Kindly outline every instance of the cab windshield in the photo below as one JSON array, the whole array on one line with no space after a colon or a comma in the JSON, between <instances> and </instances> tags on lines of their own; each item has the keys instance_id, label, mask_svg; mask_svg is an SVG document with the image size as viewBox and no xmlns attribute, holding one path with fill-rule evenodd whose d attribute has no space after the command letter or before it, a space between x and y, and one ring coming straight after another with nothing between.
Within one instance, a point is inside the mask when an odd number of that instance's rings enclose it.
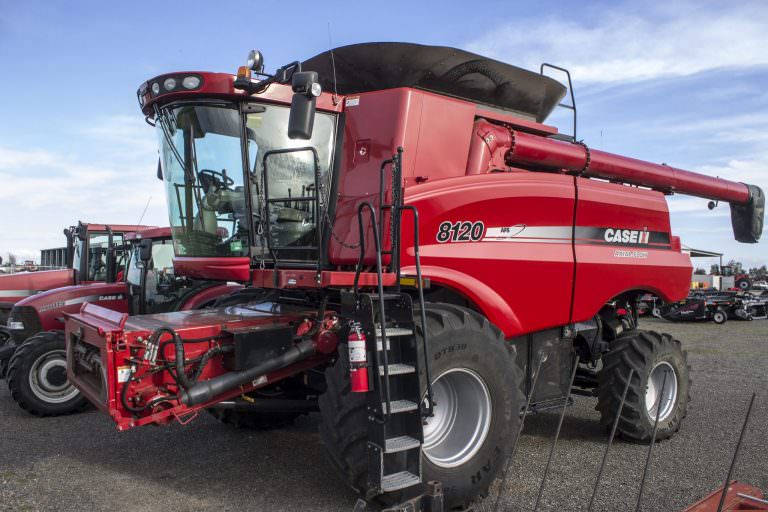
<instances>
[{"instance_id":1,"label":"cab windshield","mask_svg":"<svg viewBox=\"0 0 768 512\"><path fill-rule=\"evenodd\" d=\"M243 105L243 114L235 105L220 103L176 103L163 108L158 116L162 168L166 187L175 251L178 256L253 256L266 261L276 257L294 260L308 260L316 257L319 244L319 226L321 213L327 204L336 128L336 116L317 111L312 140L290 140L287 135L289 107L250 103Z\"/></svg>"},{"instance_id":2,"label":"cab windshield","mask_svg":"<svg viewBox=\"0 0 768 512\"><path fill-rule=\"evenodd\" d=\"M107 261L109 245L109 238L108 234L101 232L89 232L86 240L82 240L78 237L74 244L73 268L79 272L83 271L85 274L81 275L80 279L84 281L105 281L107 276ZM122 247L122 234L116 232L113 236L113 246ZM118 250L117 257L117 269L122 265L121 254ZM85 268L82 267L85 262Z\"/></svg>"}]
</instances>

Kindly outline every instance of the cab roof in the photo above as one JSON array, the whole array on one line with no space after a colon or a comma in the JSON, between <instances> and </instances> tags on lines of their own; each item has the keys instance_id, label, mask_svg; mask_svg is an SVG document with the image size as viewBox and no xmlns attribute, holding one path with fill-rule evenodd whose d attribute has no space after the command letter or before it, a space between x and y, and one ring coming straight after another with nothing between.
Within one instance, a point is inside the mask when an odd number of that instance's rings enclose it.
<instances>
[{"instance_id":1,"label":"cab roof","mask_svg":"<svg viewBox=\"0 0 768 512\"><path fill-rule=\"evenodd\" d=\"M324 52L302 63L302 71L317 71L321 85L326 92L337 90L339 94L346 95L402 87L411 87L512 111L524 113L542 122L557 105L566 93L566 87L554 79L508 64L459 49L440 46L431 46L409 43L380 42L348 45Z\"/></svg>"}]
</instances>

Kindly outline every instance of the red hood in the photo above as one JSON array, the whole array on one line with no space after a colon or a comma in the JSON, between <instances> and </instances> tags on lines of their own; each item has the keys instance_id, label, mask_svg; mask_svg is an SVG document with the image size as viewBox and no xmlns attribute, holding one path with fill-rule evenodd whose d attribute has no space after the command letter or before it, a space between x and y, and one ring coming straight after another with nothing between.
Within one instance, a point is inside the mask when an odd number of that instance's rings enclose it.
<instances>
[{"instance_id":1,"label":"red hood","mask_svg":"<svg viewBox=\"0 0 768 512\"><path fill-rule=\"evenodd\" d=\"M74 280L74 270L70 269L63 269L59 270L55 270L35 272L24 272L0 276L0 302L12 303L29 296L34 295L40 292L73 284Z\"/></svg>"}]
</instances>

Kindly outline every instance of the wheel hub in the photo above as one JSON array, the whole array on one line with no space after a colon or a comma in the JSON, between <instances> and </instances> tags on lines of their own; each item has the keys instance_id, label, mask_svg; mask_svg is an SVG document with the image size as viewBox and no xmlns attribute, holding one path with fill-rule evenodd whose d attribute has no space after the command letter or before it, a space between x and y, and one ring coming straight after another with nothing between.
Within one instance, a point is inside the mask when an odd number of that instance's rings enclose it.
<instances>
[{"instance_id":1,"label":"wheel hub","mask_svg":"<svg viewBox=\"0 0 768 512\"><path fill-rule=\"evenodd\" d=\"M657 416L659 421L664 421L671 415L674 410L677 398L678 388L677 376L675 371L671 364L665 361L656 364L651 371L649 375L645 398L646 407L651 420L656 420ZM662 385L665 387L662 394Z\"/></svg>"},{"instance_id":2,"label":"wheel hub","mask_svg":"<svg viewBox=\"0 0 768 512\"><path fill-rule=\"evenodd\" d=\"M79 391L69 383L66 377L66 358L64 350L56 350L40 355L32 365L29 374L29 381L30 389L37 398L47 403L64 403L76 397Z\"/></svg>"},{"instance_id":3,"label":"wheel hub","mask_svg":"<svg viewBox=\"0 0 768 512\"><path fill-rule=\"evenodd\" d=\"M423 428L424 438L423 451L426 457L435 465L448 468L459 466L473 457L482 446L490 428L492 409L490 394L484 380L474 371L464 368L456 368L446 371L433 381L434 415L426 420Z\"/></svg>"}]
</instances>

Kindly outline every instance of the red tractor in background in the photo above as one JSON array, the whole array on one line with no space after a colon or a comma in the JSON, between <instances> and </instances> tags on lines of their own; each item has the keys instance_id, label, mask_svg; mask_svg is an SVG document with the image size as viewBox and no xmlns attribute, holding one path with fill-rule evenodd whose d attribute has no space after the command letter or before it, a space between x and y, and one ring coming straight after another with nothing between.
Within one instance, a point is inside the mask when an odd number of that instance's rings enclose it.
<instances>
[{"instance_id":1,"label":"red tractor in background","mask_svg":"<svg viewBox=\"0 0 768 512\"><path fill-rule=\"evenodd\" d=\"M734 287L741 291L746 291L752 289L752 281L750 276L748 273L740 272L736 272L733 266L729 265L724 265L719 267L719 275L726 277L732 277L734 280Z\"/></svg>"},{"instance_id":2,"label":"red tractor in background","mask_svg":"<svg viewBox=\"0 0 768 512\"><path fill-rule=\"evenodd\" d=\"M88 254L90 261L97 260L104 264L89 266L88 281L42 292L18 301L10 312L8 322L11 339L0 350L0 365L7 370L6 379L13 399L25 410L35 415L46 416L68 414L83 408L88 401L66 379L64 327L64 315L78 311L84 303L96 304L113 311L141 314L192 309L211 306L218 299L242 288L241 285L189 279L173 273L173 251L170 228L149 228L134 232L120 233L119 238L107 225L108 242L102 245L99 241L100 234L91 233L81 254Z\"/></svg>"},{"instance_id":3,"label":"red tractor in background","mask_svg":"<svg viewBox=\"0 0 768 512\"><path fill-rule=\"evenodd\" d=\"M574 368L576 388L596 397L603 424L612 424L630 368L635 371L617 428L625 439L648 443L657 420L659 440L674 435L686 414L690 384L686 353L672 336L638 329L638 299L648 292L668 302L684 298L688 291L692 263L671 231L665 195L676 192L730 202L735 239L754 244L761 236L765 198L760 188L597 151L543 123L567 90L551 78L457 49L397 43L372 43L342 47L264 74L261 54L254 51L238 75L204 72L165 73L148 81L137 91L141 110L160 133L162 173L167 192L176 268L195 277L244 280L270 294L217 309L132 316L88 304L66 320L68 378L122 429L186 419L215 403L241 416L286 413L315 402L322 416L320 434L331 464L350 485L372 503L397 503L421 494L427 481L443 482L446 508L465 506L487 490L508 457L523 412L567 407ZM280 383L298 391L290 400L262 392Z\"/></svg>"},{"instance_id":4,"label":"red tractor in background","mask_svg":"<svg viewBox=\"0 0 768 512\"><path fill-rule=\"evenodd\" d=\"M21 273L0 276L0 348L10 337L7 325L8 315L16 302L37 293L65 286L95 282L104 282L106 278L106 252L110 242L121 245L125 233L145 229L151 226L131 225L109 225L78 222L78 225L64 229L67 243L66 269L50 270L31 273ZM0 363L0 376L2 376L2 363Z\"/></svg>"}]
</instances>

